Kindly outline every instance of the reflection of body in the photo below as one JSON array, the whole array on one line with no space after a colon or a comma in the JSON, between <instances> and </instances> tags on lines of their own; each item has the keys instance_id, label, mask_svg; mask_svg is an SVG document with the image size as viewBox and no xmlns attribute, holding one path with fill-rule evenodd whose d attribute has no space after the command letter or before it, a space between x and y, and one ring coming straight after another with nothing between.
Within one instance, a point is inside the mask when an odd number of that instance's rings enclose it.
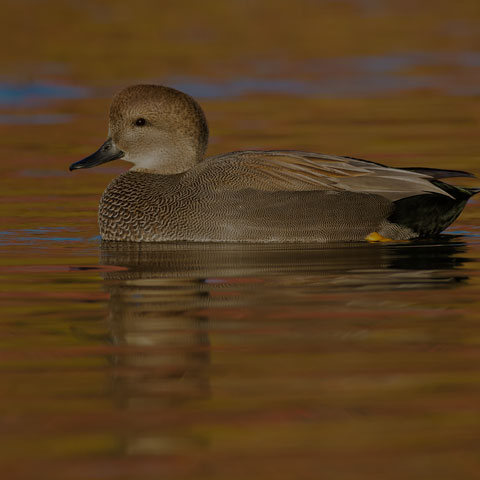
<instances>
[{"instance_id":1,"label":"reflection of body","mask_svg":"<svg viewBox=\"0 0 480 480\"><path fill-rule=\"evenodd\" d=\"M471 196L480 190L454 187L440 181L444 177L472 176L464 172L419 168L397 169L359 159L295 151L252 151L236 152L204 159L208 138L208 127L201 107L189 96L171 88L148 85L140 85L125 89L115 97L110 112L110 137L98 151L89 157L72 165L71 169L87 168L119 158L132 162L134 167L111 183L102 197L99 213L101 236L107 240L154 241L179 240L203 241L282 242L334 241L407 239L436 236L456 219Z\"/></svg>"},{"instance_id":2,"label":"reflection of body","mask_svg":"<svg viewBox=\"0 0 480 480\"><path fill-rule=\"evenodd\" d=\"M105 274L105 285L110 294L110 329L114 344L126 347L125 353L114 359L118 368L115 387L116 398L122 403L130 404L136 400L156 402L160 399L168 401L209 395L208 371L210 314L219 308L248 308L252 305L318 304L318 294L356 290L371 291L390 289L446 288L466 278L462 272L455 269L465 260L458 255L465 251L464 245L447 241L437 244L374 245L361 243L355 248L346 244L331 247L319 245L247 245L178 243L164 244L147 244L104 242L102 246L102 263L124 267L126 271L113 271Z\"/></svg>"},{"instance_id":3,"label":"reflection of body","mask_svg":"<svg viewBox=\"0 0 480 480\"><path fill-rule=\"evenodd\" d=\"M302 245L288 244L249 244L159 243L102 242L101 262L105 264L126 267L127 271L113 272L106 274L107 287L114 290L128 287L133 292L133 286L141 288L144 294L160 295L164 309L168 302L183 311L184 307L199 308L211 302L210 293L221 285L220 279L244 278L249 279L262 279L262 285L282 285L294 289L302 279L314 281L324 292L338 288L338 278L350 277L352 281L351 288L359 287L374 290L379 286L396 285L396 274L401 272L407 281L404 286L408 287L408 273L418 276L421 272L432 288L437 284L435 279L442 276L459 278L463 276L464 271L457 270L465 261L466 245L453 236L445 236L437 242L400 243L394 244L313 244ZM359 274L370 274L370 279L366 278L360 282L355 280ZM281 300L277 291L277 301ZM265 293L264 289L258 293Z\"/></svg>"},{"instance_id":4,"label":"reflection of body","mask_svg":"<svg viewBox=\"0 0 480 480\"><path fill-rule=\"evenodd\" d=\"M111 385L113 401L126 412L128 419L121 438L126 454L159 455L189 451L201 452L208 447L208 439L202 438L195 429L202 421L203 408L214 414L222 397L206 407L205 399L216 396L216 390L209 385L212 370L223 377L238 378L238 370L230 371L225 359L251 354L243 352L245 338L257 345L257 354L272 341L281 350L288 348L290 332L285 339L286 344L279 344L276 315L280 315L279 323L293 332L296 324L280 318L285 311L295 312L293 316L307 313L321 331L323 317L316 323L320 311L328 314L331 307L337 307L334 293L339 292L341 299L348 299L352 290L370 291L421 288L442 288L456 285L463 276L454 268L464 261L459 255L465 250L464 245L452 241L436 244L374 245L370 244L348 245L250 245L173 243L169 244L141 244L117 242L103 242L101 263L126 268L105 273L105 287L110 294L109 319L112 342L119 347L113 359L114 366ZM362 308L374 311L378 308L378 295L362 296ZM211 347L216 352L214 366L210 357ZM321 343L310 348L324 348L326 343ZM241 334L259 328L259 333ZM155 425L150 428L150 416ZM317 342L313 336L308 342ZM265 330L273 332L271 338Z\"/></svg>"}]
</instances>

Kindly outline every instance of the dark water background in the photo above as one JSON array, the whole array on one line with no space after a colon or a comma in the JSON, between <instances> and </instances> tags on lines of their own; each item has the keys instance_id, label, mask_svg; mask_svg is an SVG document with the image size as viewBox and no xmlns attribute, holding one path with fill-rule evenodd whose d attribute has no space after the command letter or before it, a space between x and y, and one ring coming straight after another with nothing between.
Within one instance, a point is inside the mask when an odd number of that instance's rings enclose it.
<instances>
[{"instance_id":1,"label":"dark water background","mask_svg":"<svg viewBox=\"0 0 480 480\"><path fill-rule=\"evenodd\" d=\"M0 79L0 121L2 145L0 164L0 451L1 477L9 480L252 479L478 479L480 468L480 199L473 199L445 236L434 241L389 244L285 245L101 245L95 218L99 197L109 181L128 167L122 162L71 174L67 165L94 151L106 137L108 104L114 91L136 82L164 83L194 94L206 111L212 134L209 154L247 148L290 148L351 155L393 165L465 169L480 175L480 7L477 1L446 2L397 0L155 2L151 1L7 1L2 4L2 75ZM480 180L466 180L464 184L479 186Z\"/></svg>"}]
</instances>

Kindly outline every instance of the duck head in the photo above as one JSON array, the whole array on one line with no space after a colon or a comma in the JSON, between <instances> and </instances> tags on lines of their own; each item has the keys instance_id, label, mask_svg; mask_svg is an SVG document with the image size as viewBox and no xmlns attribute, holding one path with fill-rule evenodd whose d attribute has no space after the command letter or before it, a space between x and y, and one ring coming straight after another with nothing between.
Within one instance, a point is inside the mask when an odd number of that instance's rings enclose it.
<instances>
[{"instance_id":1,"label":"duck head","mask_svg":"<svg viewBox=\"0 0 480 480\"><path fill-rule=\"evenodd\" d=\"M197 102L185 93L165 86L149 85L134 85L126 88L115 96L110 109L108 138L102 146L90 156L71 165L70 170L93 167L120 158L133 164L132 170L147 171L164 174L174 174L184 172L203 159L208 143L208 129L205 115Z\"/></svg>"}]
</instances>

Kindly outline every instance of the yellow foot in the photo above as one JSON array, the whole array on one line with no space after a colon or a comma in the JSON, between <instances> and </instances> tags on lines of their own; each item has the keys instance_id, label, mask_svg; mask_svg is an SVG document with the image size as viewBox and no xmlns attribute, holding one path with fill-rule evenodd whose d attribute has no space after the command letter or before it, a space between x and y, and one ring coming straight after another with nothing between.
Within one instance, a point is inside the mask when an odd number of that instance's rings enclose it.
<instances>
[{"instance_id":1,"label":"yellow foot","mask_svg":"<svg viewBox=\"0 0 480 480\"><path fill-rule=\"evenodd\" d=\"M376 232L373 232L371 233L365 237L365 241L366 240L370 242L389 242L393 241L392 239L381 236L380 234Z\"/></svg>"}]
</instances>

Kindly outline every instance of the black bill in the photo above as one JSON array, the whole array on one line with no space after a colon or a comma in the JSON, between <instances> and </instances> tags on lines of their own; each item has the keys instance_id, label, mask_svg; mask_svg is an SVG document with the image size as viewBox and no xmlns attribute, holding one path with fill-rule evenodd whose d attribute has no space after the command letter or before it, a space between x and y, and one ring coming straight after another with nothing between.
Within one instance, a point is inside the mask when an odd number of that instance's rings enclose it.
<instances>
[{"instance_id":1,"label":"black bill","mask_svg":"<svg viewBox=\"0 0 480 480\"><path fill-rule=\"evenodd\" d=\"M91 155L69 166L70 171L77 169L88 168L96 167L95 166L121 158L124 156L124 152L118 149L113 143L112 139L110 137L98 150Z\"/></svg>"}]
</instances>

